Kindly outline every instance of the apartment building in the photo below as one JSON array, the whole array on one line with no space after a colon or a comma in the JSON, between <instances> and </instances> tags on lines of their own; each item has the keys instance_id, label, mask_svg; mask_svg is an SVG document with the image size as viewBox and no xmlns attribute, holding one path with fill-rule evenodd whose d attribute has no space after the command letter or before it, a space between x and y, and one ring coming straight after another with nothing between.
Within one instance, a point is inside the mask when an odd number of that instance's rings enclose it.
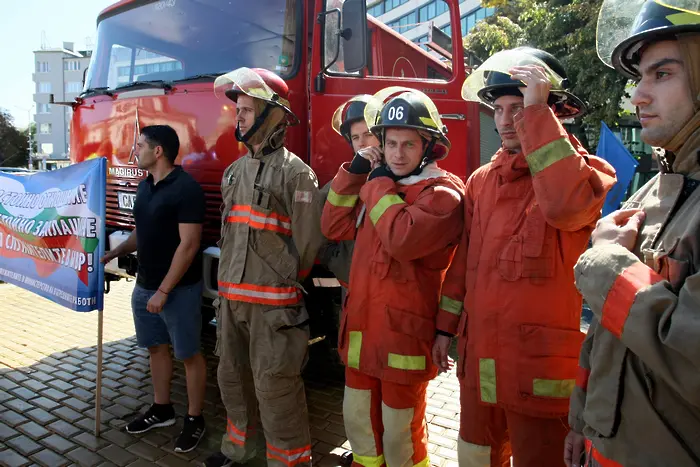
<instances>
[{"instance_id":1,"label":"apartment building","mask_svg":"<svg viewBox=\"0 0 700 467\"><path fill-rule=\"evenodd\" d=\"M69 145L70 137L70 123L72 115L72 109L68 106L49 103L52 94L55 102L70 102L82 91L84 76L90 60L91 51L80 51L74 50L74 42L63 42L63 47L57 48L44 48L34 51L35 71L32 76L35 86L34 100L36 107L34 120L36 124L37 132L36 136L38 153L33 156L35 164L42 168L50 168L67 164L70 151Z\"/></svg>"}]
</instances>

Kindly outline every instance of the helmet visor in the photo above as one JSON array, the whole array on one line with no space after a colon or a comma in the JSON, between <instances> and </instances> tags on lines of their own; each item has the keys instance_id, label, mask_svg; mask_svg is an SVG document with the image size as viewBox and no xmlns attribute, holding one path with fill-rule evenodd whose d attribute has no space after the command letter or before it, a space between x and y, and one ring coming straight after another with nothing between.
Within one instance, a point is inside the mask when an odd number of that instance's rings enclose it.
<instances>
[{"instance_id":1,"label":"helmet visor","mask_svg":"<svg viewBox=\"0 0 700 467\"><path fill-rule=\"evenodd\" d=\"M345 111L353 102L366 102L370 96L365 95L361 94L353 97L339 106L334 113L332 119L332 127L337 133L342 135L341 128L344 121L344 117Z\"/></svg>"},{"instance_id":2,"label":"helmet visor","mask_svg":"<svg viewBox=\"0 0 700 467\"><path fill-rule=\"evenodd\" d=\"M638 21L642 21L644 15L639 15L648 4L654 4L676 10L678 13L666 18L674 24L681 25L686 20L688 14L697 15L700 10L700 0L604 0L599 13L597 25L596 40L597 53L600 59L609 67L613 67L612 60L613 53L617 46L630 37L639 26Z\"/></svg>"},{"instance_id":3,"label":"helmet visor","mask_svg":"<svg viewBox=\"0 0 700 467\"><path fill-rule=\"evenodd\" d=\"M214 87L215 94L219 99L227 98L226 92L234 89L251 97L261 99L271 103L278 104L288 109L290 103L285 99L280 97L273 91L256 72L246 67L242 67L220 76L215 80Z\"/></svg>"},{"instance_id":4,"label":"helmet visor","mask_svg":"<svg viewBox=\"0 0 700 467\"><path fill-rule=\"evenodd\" d=\"M479 91L489 85L488 82L489 75L494 72L500 73L511 76L509 70L513 67L517 66L536 65L544 69L545 74L547 78L552 84L552 90L561 90L563 79L555 72L543 61L536 57L514 50L505 50L495 54L488 59L468 76L462 87L462 98L467 101L482 102L478 95Z\"/></svg>"}]
</instances>

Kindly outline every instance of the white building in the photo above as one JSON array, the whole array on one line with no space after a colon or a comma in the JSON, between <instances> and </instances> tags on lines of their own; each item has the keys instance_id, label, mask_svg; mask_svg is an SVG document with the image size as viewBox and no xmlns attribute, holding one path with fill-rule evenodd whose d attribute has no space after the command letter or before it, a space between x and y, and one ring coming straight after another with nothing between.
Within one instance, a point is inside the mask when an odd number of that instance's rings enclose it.
<instances>
[{"instance_id":1,"label":"white building","mask_svg":"<svg viewBox=\"0 0 700 467\"><path fill-rule=\"evenodd\" d=\"M68 106L50 104L50 96L53 95L55 102L70 102L82 91L84 78L90 59L91 51L75 51L73 42L64 42L62 48L46 48L34 51L35 65L35 71L32 76L35 86L34 102L36 103L36 111L34 120L37 130L36 138L38 154L34 154L34 161L38 161L42 167L67 165L69 156L70 124L72 116L72 109Z\"/></svg>"}]
</instances>

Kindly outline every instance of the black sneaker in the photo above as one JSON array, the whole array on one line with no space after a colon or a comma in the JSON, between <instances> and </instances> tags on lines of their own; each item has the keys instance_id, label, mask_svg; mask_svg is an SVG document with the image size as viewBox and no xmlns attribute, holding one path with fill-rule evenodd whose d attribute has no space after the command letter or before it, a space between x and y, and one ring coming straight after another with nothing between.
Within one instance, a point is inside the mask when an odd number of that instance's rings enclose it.
<instances>
[{"instance_id":1,"label":"black sneaker","mask_svg":"<svg viewBox=\"0 0 700 467\"><path fill-rule=\"evenodd\" d=\"M222 452L218 452L209 456L202 465L205 467L225 467L233 465L233 461L227 458Z\"/></svg>"},{"instance_id":2,"label":"black sneaker","mask_svg":"<svg viewBox=\"0 0 700 467\"><path fill-rule=\"evenodd\" d=\"M194 417L187 415L184 420L184 424L183 429L177 439L175 445L175 452L182 453L186 453L195 449L205 434L205 425L203 416Z\"/></svg>"},{"instance_id":3,"label":"black sneaker","mask_svg":"<svg viewBox=\"0 0 700 467\"><path fill-rule=\"evenodd\" d=\"M146 432L153 428L165 427L172 426L176 422L174 409L172 405L159 405L153 404L146 412L128 424L125 429L128 433L137 434Z\"/></svg>"}]
</instances>

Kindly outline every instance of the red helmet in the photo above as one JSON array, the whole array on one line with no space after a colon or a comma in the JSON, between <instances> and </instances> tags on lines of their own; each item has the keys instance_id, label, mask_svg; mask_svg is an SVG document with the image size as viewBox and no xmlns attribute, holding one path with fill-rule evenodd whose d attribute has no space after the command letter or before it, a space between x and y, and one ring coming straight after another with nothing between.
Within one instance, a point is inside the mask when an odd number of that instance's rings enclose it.
<instances>
[{"instance_id":1,"label":"red helmet","mask_svg":"<svg viewBox=\"0 0 700 467\"><path fill-rule=\"evenodd\" d=\"M214 85L217 95L223 94L228 98L235 102L239 94L243 93L251 97L263 100L273 105L283 108L292 119L292 125L300 122L290 108L289 97L289 90L288 86L284 80L274 73L268 70L260 68L248 68L242 67L217 78Z\"/></svg>"}]
</instances>

